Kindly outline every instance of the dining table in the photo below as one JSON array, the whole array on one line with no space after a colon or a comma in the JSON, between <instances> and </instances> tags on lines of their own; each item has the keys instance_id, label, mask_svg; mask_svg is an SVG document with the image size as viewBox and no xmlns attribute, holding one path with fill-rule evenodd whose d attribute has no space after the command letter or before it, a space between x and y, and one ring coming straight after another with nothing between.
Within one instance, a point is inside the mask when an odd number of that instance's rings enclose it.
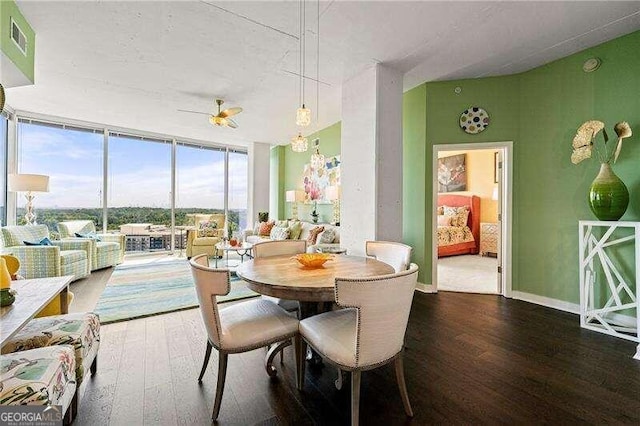
<instances>
[{"instance_id":1,"label":"dining table","mask_svg":"<svg viewBox=\"0 0 640 426\"><path fill-rule=\"evenodd\" d=\"M349 255L335 255L320 267L312 268L304 266L290 255L274 256L256 258L240 264L236 270L236 275L245 281L250 289L260 294L279 298L300 301L300 320L330 310L335 298L335 281L337 277L344 278L369 277L390 274L395 272L392 266L373 258ZM292 342L286 341L270 347L265 360L265 367L268 374L273 377L277 372L272 362L276 354ZM313 351L308 360L313 364L321 364L321 358Z\"/></svg>"}]
</instances>

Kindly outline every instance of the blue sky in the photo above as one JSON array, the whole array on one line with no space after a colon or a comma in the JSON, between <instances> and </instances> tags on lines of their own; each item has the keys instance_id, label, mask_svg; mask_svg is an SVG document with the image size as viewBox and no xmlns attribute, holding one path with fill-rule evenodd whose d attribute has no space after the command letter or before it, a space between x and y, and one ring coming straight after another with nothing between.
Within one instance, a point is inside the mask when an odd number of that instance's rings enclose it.
<instances>
[{"instance_id":1,"label":"blue sky","mask_svg":"<svg viewBox=\"0 0 640 426\"><path fill-rule=\"evenodd\" d=\"M50 192L36 195L36 207L100 207L102 197L103 135L30 124L20 123L19 128L19 172L50 175ZM109 140L109 185L108 203L109 207L133 206L170 208L171 172L171 145L111 136ZM179 145L177 149L177 188L176 207L222 208L224 200L224 153ZM247 155L231 154L230 159L230 196L229 205L231 209L246 208L247 180Z\"/></svg>"}]
</instances>

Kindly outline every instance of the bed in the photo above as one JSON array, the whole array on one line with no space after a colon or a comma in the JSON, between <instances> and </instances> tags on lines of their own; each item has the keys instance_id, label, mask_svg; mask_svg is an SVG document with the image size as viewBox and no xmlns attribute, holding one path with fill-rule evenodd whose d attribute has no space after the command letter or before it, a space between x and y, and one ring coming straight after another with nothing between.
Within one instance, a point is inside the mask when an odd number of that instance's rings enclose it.
<instances>
[{"instance_id":1,"label":"bed","mask_svg":"<svg viewBox=\"0 0 640 426\"><path fill-rule=\"evenodd\" d=\"M442 257L465 254L478 254L480 241L480 197L472 195L471 196L461 195L447 195L443 194L438 196L438 210L444 209L444 206L453 207L461 207L466 206L469 211L466 227L462 226L449 226L442 224L437 227L438 257Z\"/></svg>"}]
</instances>

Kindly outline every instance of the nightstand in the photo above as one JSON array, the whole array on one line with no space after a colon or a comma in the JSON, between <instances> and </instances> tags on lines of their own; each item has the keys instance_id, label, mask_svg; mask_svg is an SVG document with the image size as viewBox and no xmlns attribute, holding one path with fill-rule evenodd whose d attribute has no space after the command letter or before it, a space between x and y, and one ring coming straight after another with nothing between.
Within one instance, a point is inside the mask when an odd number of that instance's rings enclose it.
<instances>
[{"instance_id":1,"label":"nightstand","mask_svg":"<svg viewBox=\"0 0 640 426\"><path fill-rule=\"evenodd\" d=\"M485 255L490 256L492 255L497 257L498 237L498 223L481 223L480 236L480 251L481 255Z\"/></svg>"}]
</instances>

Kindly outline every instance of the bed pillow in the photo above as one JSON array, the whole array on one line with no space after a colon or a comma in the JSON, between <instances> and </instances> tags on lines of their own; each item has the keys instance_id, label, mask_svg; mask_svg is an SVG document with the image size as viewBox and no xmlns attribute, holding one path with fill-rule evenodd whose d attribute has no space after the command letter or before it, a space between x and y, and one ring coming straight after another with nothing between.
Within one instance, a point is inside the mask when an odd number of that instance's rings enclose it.
<instances>
[{"instance_id":1,"label":"bed pillow","mask_svg":"<svg viewBox=\"0 0 640 426\"><path fill-rule=\"evenodd\" d=\"M443 214L437 216L437 225L440 226L451 226L451 223L453 216L449 215L445 215Z\"/></svg>"},{"instance_id":2,"label":"bed pillow","mask_svg":"<svg viewBox=\"0 0 640 426\"><path fill-rule=\"evenodd\" d=\"M455 207L444 206L444 215L449 215L453 217L451 221L451 226L467 226L467 223L469 214L469 210L467 206Z\"/></svg>"}]
</instances>

